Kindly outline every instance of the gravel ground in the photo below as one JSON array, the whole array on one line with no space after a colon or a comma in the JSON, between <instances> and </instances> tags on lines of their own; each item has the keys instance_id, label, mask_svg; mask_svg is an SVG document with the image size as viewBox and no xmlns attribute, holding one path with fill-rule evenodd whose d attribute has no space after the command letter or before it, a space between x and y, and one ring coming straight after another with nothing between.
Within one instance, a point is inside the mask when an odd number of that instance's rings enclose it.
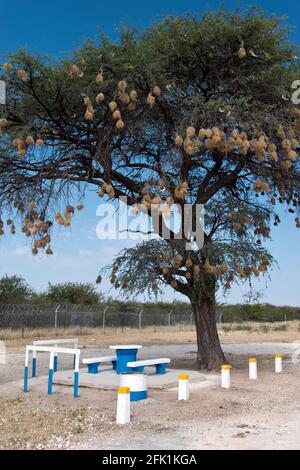
<instances>
[{"instance_id":1,"label":"gravel ground","mask_svg":"<svg viewBox=\"0 0 300 470\"><path fill-rule=\"evenodd\" d=\"M232 365L232 387L229 391L220 389L219 374L208 373L206 382L191 387L191 397L187 403L177 402L177 390L151 391L148 400L132 404L132 421L126 428L115 425L116 393L112 391L103 391L88 389L80 389L81 396L75 401L72 397L72 390L68 387L54 386L52 398L46 394L48 356L42 353L38 360L39 377L30 383L30 391L25 396L22 390L22 380L24 355L22 349L8 351L8 365L0 365L0 449L191 449L300 449L300 375L299 366L291 363L290 351L294 345L285 343L226 344L224 348ZM195 344L171 345L164 344L144 347L140 353L140 357L170 356L174 367L192 369L195 362ZM249 381L247 374L247 361L249 353L258 355L259 378L257 382ZM274 374L273 353L284 353L284 374ZM60 368L71 368L70 359L62 355ZM93 355L97 351L94 347L82 349L82 357ZM100 352L108 352L104 347Z\"/></svg>"}]
</instances>

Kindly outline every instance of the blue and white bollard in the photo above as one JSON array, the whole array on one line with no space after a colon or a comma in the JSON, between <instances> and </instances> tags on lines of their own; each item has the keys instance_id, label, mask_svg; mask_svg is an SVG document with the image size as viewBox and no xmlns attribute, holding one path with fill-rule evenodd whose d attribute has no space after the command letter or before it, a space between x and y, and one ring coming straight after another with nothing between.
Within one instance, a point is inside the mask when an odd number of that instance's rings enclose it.
<instances>
[{"instance_id":1,"label":"blue and white bollard","mask_svg":"<svg viewBox=\"0 0 300 470\"><path fill-rule=\"evenodd\" d=\"M24 375L24 392L27 392L28 390L28 368L29 356L29 352L27 348L26 349L25 358Z\"/></svg>"},{"instance_id":2,"label":"blue and white bollard","mask_svg":"<svg viewBox=\"0 0 300 470\"><path fill-rule=\"evenodd\" d=\"M79 372L80 356L80 352L79 349L75 356L75 360L74 377L74 398L80 397L79 396L78 388L79 386Z\"/></svg>"},{"instance_id":3,"label":"blue and white bollard","mask_svg":"<svg viewBox=\"0 0 300 470\"><path fill-rule=\"evenodd\" d=\"M36 355L36 351L33 351L32 354L32 377L36 377L37 363Z\"/></svg>"},{"instance_id":4,"label":"blue and white bollard","mask_svg":"<svg viewBox=\"0 0 300 470\"><path fill-rule=\"evenodd\" d=\"M48 379L48 395L52 395L53 374L54 366L54 351L51 351L50 354L49 368Z\"/></svg>"},{"instance_id":5,"label":"blue and white bollard","mask_svg":"<svg viewBox=\"0 0 300 470\"><path fill-rule=\"evenodd\" d=\"M56 352L54 355L54 372L57 372L58 368L58 356Z\"/></svg>"},{"instance_id":6,"label":"blue and white bollard","mask_svg":"<svg viewBox=\"0 0 300 470\"><path fill-rule=\"evenodd\" d=\"M120 379L120 387L130 387L130 401L137 401L147 399L147 375L142 373L134 372L125 373L121 374Z\"/></svg>"}]
</instances>

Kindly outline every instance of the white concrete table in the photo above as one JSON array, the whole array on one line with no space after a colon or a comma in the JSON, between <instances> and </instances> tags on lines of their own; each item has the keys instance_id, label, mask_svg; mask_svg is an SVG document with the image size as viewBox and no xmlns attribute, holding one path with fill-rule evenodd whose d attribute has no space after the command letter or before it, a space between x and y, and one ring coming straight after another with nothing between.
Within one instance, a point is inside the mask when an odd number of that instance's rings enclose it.
<instances>
[{"instance_id":1,"label":"white concrete table","mask_svg":"<svg viewBox=\"0 0 300 470\"><path fill-rule=\"evenodd\" d=\"M140 345L114 345L109 347L112 349L116 351L117 360L116 369L117 374L119 374L125 372L129 372L135 370L132 368L127 366L127 363L132 361L136 361L136 358L138 350L143 347Z\"/></svg>"}]
</instances>

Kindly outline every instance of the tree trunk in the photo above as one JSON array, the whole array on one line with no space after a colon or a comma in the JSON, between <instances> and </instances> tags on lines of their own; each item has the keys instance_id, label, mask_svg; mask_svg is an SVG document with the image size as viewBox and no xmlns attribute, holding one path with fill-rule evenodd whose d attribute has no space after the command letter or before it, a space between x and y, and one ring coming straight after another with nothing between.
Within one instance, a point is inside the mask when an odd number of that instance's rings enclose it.
<instances>
[{"instance_id":1,"label":"tree trunk","mask_svg":"<svg viewBox=\"0 0 300 470\"><path fill-rule=\"evenodd\" d=\"M198 304L192 303L192 308L194 315L196 327L197 341L197 368L209 370L220 368L222 363L227 362L221 347L216 324L214 304L212 300L208 299Z\"/></svg>"}]
</instances>

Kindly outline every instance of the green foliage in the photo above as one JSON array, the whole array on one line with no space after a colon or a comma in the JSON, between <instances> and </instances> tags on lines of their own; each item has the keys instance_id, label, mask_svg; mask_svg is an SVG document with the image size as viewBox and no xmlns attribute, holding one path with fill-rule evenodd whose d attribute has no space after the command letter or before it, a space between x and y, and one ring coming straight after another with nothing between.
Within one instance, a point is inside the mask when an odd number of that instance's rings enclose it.
<instances>
[{"instance_id":1,"label":"green foliage","mask_svg":"<svg viewBox=\"0 0 300 470\"><path fill-rule=\"evenodd\" d=\"M103 301L103 297L96 289L93 284L87 283L77 283L68 282L64 283L53 284L49 283L46 295L46 299L51 302L64 303L76 304L83 305L94 305L98 304Z\"/></svg>"},{"instance_id":2,"label":"green foliage","mask_svg":"<svg viewBox=\"0 0 300 470\"><path fill-rule=\"evenodd\" d=\"M15 303L13 304L19 303L23 303L27 302L32 298L33 292L31 288L27 283L23 277L15 275L10 276L6 275L0 279L0 303L10 303L8 304Z\"/></svg>"}]
</instances>

